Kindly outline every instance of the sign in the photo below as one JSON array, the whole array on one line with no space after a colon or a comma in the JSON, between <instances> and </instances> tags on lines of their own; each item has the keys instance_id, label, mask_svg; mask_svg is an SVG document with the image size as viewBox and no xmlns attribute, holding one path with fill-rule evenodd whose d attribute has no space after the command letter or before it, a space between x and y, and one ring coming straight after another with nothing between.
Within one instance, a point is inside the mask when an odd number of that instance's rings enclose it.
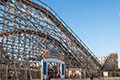
<instances>
[{"instance_id":1,"label":"sign","mask_svg":"<svg viewBox=\"0 0 120 80\"><path fill-rule=\"evenodd\" d=\"M50 49L49 52L49 56L54 57L59 57L61 53L54 49Z\"/></svg>"},{"instance_id":2,"label":"sign","mask_svg":"<svg viewBox=\"0 0 120 80\"><path fill-rule=\"evenodd\" d=\"M53 48L51 49L46 50L44 54L43 55L44 58L55 58L60 60L64 60L64 55L63 57L62 53L57 50Z\"/></svg>"}]
</instances>

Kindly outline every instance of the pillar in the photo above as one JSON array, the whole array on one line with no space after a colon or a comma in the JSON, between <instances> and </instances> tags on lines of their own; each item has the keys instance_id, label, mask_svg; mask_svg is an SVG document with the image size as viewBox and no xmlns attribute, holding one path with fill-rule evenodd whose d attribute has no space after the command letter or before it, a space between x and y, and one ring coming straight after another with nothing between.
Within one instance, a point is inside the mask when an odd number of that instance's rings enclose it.
<instances>
[{"instance_id":1,"label":"pillar","mask_svg":"<svg viewBox=\"0 0 120 80\"><path fill-rule=\"evenodd\" d=\"M61 78L65 78L65 64L60 64L60 70L61 74L60 72Z\"/></svg>"}]
</instances>

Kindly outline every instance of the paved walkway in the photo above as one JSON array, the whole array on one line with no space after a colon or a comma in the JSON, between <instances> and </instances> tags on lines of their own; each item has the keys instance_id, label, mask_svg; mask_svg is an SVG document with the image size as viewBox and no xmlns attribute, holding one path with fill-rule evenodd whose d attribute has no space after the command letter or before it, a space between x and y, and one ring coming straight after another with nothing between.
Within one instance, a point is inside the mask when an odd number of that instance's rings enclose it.
<instances>
[{"instance_id":1,"label":"paved walkway","mask_svg":"<svg viewBox=\"0 0 120 80\"><path fill-rule=\"evenodd\" d=\"M93 80L120 80L120 77L113 77L115 78L112 77L110 78L103 78L97 79L99 78L93 78ZM50 79L53 80L90 80L90 78L86 78L88 79Z\"/></svg>"}]
</instances>

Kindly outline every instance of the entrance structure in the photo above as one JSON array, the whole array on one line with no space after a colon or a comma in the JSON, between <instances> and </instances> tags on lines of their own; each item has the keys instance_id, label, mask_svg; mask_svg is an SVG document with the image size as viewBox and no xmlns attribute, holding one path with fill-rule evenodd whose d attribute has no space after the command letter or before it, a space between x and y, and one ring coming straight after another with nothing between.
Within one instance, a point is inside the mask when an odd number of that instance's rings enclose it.
<instances>
[{"instance_id":1,"label":"entrance structure","mask_svg":"<svg viewBox=\"0 0 120 80\"><path fill-rule=\"evenodd\" d=\"M63 78L61 79L65 78L65 69L64 56L62 55L63 54L58 51L54 49L48 49L50 50L46 50L43 56L43 60L41 61L42 67L41 66L42 70L41 72L43 72L40 74L43 74L43 78L46 79L50 77L53 78ZM55 64L57 65L54 65Z\"/></svg>"}]
</instances>

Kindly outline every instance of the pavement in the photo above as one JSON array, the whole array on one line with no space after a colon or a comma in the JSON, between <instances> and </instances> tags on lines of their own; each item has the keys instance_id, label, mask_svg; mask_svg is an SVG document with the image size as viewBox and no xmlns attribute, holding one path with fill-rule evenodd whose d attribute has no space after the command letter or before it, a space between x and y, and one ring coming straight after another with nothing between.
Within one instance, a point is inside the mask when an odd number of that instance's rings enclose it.
<instances>
[{"instance_id":1,"label":"pavement","mask_svg":"<svg viewBox=\"0 0 120 80\"><path fill-rule=\"evenodd\" d=\"M111 77L107 78L98 78L100 79L97 78L93 78L93 80L120 80L120 77ZM92 80L89 78L85 79L81 79L75 78L73 79L50 79L53 80Z\"/></svg>"}]
</instances>

